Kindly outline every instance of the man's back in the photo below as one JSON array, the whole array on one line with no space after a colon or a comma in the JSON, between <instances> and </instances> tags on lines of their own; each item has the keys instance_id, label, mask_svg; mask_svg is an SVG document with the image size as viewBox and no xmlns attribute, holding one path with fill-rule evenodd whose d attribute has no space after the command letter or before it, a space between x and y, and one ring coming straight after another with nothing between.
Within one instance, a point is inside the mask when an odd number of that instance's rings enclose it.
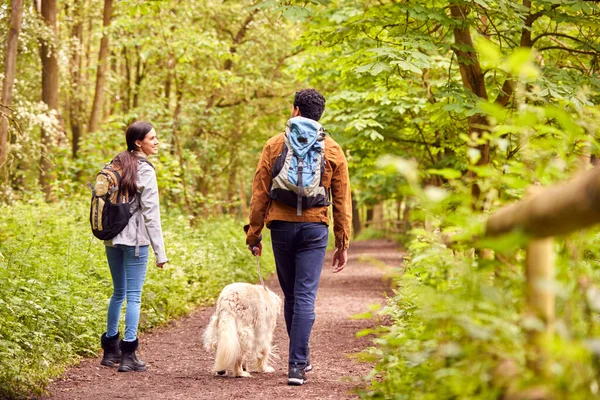
<instances>
[{"instance_id":1,"label":"man's back","mask_svg":"<svg viewBox=\"0 0 600 400\"><path fill-rule=\"evenodd\" d=\"M350 188L348 180L347 163L342 149L330 136L326 136L324 150L325 165L322 174L322 184L327 190L331 190L333 207L334 225L334 231L336 239L336 247L346 249L349 240L351 219L351 205ZM252 214L259 214L250 216L250 223L251 227L264 224L268 226L271 221L306 222L320 222L330 225L328 207L317 207L305 209L300 217L295 210L297 209L273 200L264 212L251 205ZM282 152L284 144L284 133L273 136L267 141L264 147L256 174L253 187L253 203L258 193L268 194L270 188L273 166L278 155ZM260 221L263 214L265 221Z\"/></svg>"},{"instance_id":2,"label":"man's back","mask_svg":"<svg viewBox=\"0 0 600 400\"><path fill-rule=\"evenodd\" d=\"M288 335L290 339L288 385L303 385L306 381L306 373L313 368L310 361L309 338L315 318L314 307L320 277L327 246L330 221L326 197L330 195L332 204L336 249L333 255L333 273L340 272L346 265L352 213L347 162L340 146L331 138L323 135L324 130L318 122L325 108L325 98L313 88L296 92L292 109L292 114L285 133L277 135L268 140L263 149L254 179L250 218L246 239L249 248L257 257L262 254L261 232L265 224L269 227L279 282L284 294L284 314ZM280 153L281 158L277 164L277 173L282 165L273 185L273 168ZM283 158L284 145L287 152ZM307 169L303 169L306 161Z\"/></svg>"}]
</instances>

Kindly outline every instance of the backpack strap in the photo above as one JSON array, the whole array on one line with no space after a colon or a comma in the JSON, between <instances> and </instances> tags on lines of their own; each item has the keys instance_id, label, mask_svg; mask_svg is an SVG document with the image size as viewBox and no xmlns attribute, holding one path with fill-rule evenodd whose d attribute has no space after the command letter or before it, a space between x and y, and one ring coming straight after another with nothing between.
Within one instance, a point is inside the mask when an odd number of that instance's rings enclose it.
<instances>
[{"instance_id":1,"label":"backpack strap","mask_svg":"<svg viewBox=\"0 0 600 400\"><path fill-rule=\"evenodd\" d=\"M136 242L134 256L139 258L139 232L141 228L141 224L143 223L141 209L141 199L140 201L140 205L138 220L136 224Z\"/></svg>"},{"instance_id":2,"label":"backpack strap","mask_svg":"<svg viewBox=\"0 0 600 400\"><path fill-rule=\"evenodd\" d=\"M112 169L111 172L113 172L117 182L116 183L117 192L116 203L121 203L123 198L123 194L121 188L121 182L122 178L120 174L116 170Z\"/></svg>"},{"instance_id":3,"label":"backpack strap","mask_svg":"<svg viewBox=\"0 0 600 400\"><path fill-rule=\"evenodd\" d=\"M138 157L138 161L140 161L146 163L154 169L155 169L154 165L144 157Z\"/></svg>"},{"instance_id":4,"label":"backpack strap","mask_svg":"<svg viewBox=\"0 0 600 400\"><path fill-rule=\"evenodd\" d=\"M303 158L298 157L298 169L297 190L297 216L301 216L302 214L302 207L303 185L302 179L303 167Z\"/></svg>"},{"instance_id":5,"label":"backpack strap","mask_svg":"<svg viewBox=\"0 0 600 400\"><path fill-rule=\"evenodd\" d=\"M287 145L286 145L285 141L284 141L281 152L278 155L275 160L271 173L271 178L274 179L281 171L284 165L286 157L287 157L288 149Z\"/></svg>"},{"instance_id":6,"label":"backpack strap","mask_svg":"<svg viewBox=\"0 0 600 400\"><path fill-rule=\"evenodd\" d=\"M136 223L136 244L134 254L134 256L139 258L139 232L143 223L142 211L141 198L141 194L140 194L138 206L138 220ZM152 163L147 160L146 158L142 157L138 157L138 161L146 163L152 167L154 170L155 168ZM137 197L137 192L135 196Z\"/></svg>"},{"instance_id":7,"label":"backpack strap","mask_svg":"<svg viewBox=\"0 0 600 400\"><path fill-rule=\"evenodd\" d=\"M107 199L111 197L114 192L119 189L120 181L121 177L120 176L117 172L107 166L97 174L100 175L104 175L109 180L109 184L110 182L115 183L115 184L112 189L109 189L105 195Z\"/></svg>"}]
</instances>

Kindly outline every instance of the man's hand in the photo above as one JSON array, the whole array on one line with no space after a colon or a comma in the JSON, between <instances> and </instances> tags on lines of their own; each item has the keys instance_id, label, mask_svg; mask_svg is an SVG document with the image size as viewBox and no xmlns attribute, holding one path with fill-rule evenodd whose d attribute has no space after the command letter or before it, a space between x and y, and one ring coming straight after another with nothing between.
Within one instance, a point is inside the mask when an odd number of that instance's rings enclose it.
<instances>
[{"instance_id":1,"label":"man's hand","mask_svg":"<svg viewBox=\"0 0 600 400\"><path fill-rule=\"evenodd\" d=\"M343 250L336 248L336 249L333 255L333 260L332 264L333 268L333 273L336 273L342 271L346 265L347 259L347 249L343 249Z\"/></svg>"},{"instance_id":2,"label":"man's hand","mask_svg":"<svg viewBox=\"0 0 600 400\"><path fill-rule=\"evenodd\" d=\"M259 242L258 244L253 247L252 246L248 246L248 249L256 256L261 256L262 254L262 242Z\"/></svg>"},{"instance_id":3,"label":"man's hand","mask_svg":"<svg viewBox=\"0 0 600 400\"><path fill-rule=\"evenodd\" d=\"M156 266L161 269L163 269L163 268L166 263L167 262L164 262L160 263L156 263Z\"/></svg>"}]
</instances>

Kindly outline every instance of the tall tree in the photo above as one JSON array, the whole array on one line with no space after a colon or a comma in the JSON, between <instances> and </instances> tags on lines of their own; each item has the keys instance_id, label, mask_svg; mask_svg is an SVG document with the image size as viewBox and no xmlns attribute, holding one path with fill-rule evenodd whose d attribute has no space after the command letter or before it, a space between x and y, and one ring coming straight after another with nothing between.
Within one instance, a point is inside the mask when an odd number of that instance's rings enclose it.
<instances>
[{"instance_id":1,"label":"tall tree","mask_svg":"<svg viewBox=\"0 0 600 400\"><path fill-rule=\"evenodd\" d=\"M81 1L73 4L73 24L71 34L73 48L71 61L72 81L71 96L69 104L69 115L72 134L72 158L77 158L80 144L80 138L82 133L83 125L82 117L83 113L82 67L83 39L83 22L82 13L85 2Z\"/></svg>"},{"instance_id":2,"label":"tall tree","mask_svg":"<svg viewBox=\"0 0 600 400\"><path fill-rule=\"evenodd\" d=\"M40 46L40 51L42 66L42 101L47 104L49 111L54 110L58 112L59 71L56 45L57 39L57 25L56 21L57 11L57 4L56 0L41 0L41 13L44 21L50 29L51 37L42 39ZM42 126L41 135L41 144L40 173L39 178L41 187L48 201L53 199L51 183L53 181L52 172L52 163L50 158L52 153L52 133Z\"/></svg>"},{"instance_id":3,"label":"tall tree","mask_svg":"<svg viewBox=\"0 0 600 400\"><path fill-rule=\"evenodd\" d=\"M108 28L111 22L113 6L113 0L105 0L104 4L103 19L103 32L100 46L97 70L96 82L94 99L88 128L89 132L93 132L97 130L102 112L102 108L104 96L104 88L106 80L107 60L109 52L109 37Z\"/></svg>"},{"instance_id":4,"label":"tall tree","mask_svg":"<svg viewBox=\"0 0 600 400\"><path fill-rule=\"evenodd\" d=\"M11 7L11 18L10 27L6 41L5 58L4 62L5 70L0 103L4 111L0 112L0 169L5 164L8 152L8 133L9 123L7 115L10 114L10 106L12 101L13 89L15 79L18 41L21 28L23 7L22 0L12 0Z\"/></svg>"},{"instance_id":5,"label":"tall tree","mask_svg":"<svg viewBox=\"0 0 600 400\"><path fill-rule=\"evenodd\" d=\"M590 87L590 93L596 93L600 83L594 76L600 49L597 29L598 5L592 2L520 1L433 0L425 3L413 0L376 2L343 0L311 6L295 0L284 2L287 12L297 16L311 12L310 26L300 40L311 56L305 59L304 68L298 69L301 78L309 79L311 84L322 89L329 102L325 122L331 131L349 132L340 139L353 152L349 164L360 203L383 194L391 185L372 186L375 160L386 153L417 159L422 170L456 167L461 177L470 174L474 197L480 199L477 172L494 169L505 155L512 159L522 148L521 135L510 133L495 141L489 130L490 120L477 104L489 103L501 110L515 110L514 93L516 82L523 82L524 72L513 67L520 57L529 58L531 53L522 47L536 50L531 66L540 74L536 81L526 84L524 90L540 87L540 92L549 101L569 100L577 96L577 87ZM440 186L449 179L426 172L425 182ZM501 150L497 144L508 140L508 150ZM290 4L298 3L298 9L290 8ZM495 163L486 169L480 165ZM396 191L384 194L397 195Z\"/></svg>"}]
</instances>

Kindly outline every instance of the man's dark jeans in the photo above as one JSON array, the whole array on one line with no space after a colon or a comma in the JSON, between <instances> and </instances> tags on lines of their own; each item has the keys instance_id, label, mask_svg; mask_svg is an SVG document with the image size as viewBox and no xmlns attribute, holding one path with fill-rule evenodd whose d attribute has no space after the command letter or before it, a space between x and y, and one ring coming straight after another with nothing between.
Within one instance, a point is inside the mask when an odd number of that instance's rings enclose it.
<instances>
[{"instance_id":1,"label":"man's dark jeans","mask_svg":"<svg viewBox=\"0 0 600 400\"><path fill-rule=\"evenodd\" d=\"M324 260L328 238L328 227L322 223L272 221L269 226L279 281L284 294L284 313L287 331L290 339L289 356L289 363L306 364L308 356L308 344L315 317L314 306L321 272Z\"/></svg>"}]
</instances>

